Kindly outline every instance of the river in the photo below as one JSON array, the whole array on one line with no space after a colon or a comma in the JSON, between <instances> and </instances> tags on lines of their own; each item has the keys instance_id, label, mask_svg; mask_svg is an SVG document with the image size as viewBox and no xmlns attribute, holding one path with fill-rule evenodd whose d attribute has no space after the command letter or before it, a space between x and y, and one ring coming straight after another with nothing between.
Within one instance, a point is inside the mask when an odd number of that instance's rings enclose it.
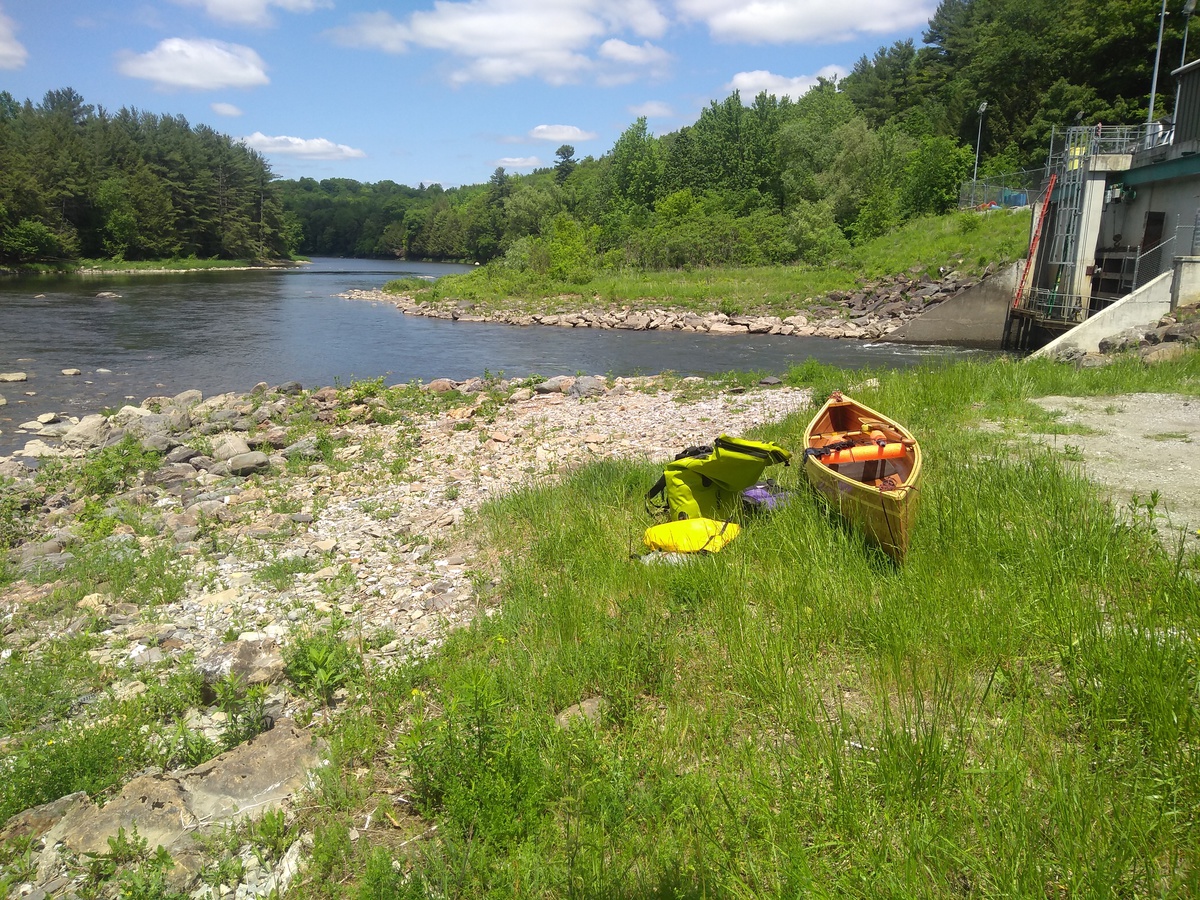
<instances>
[{"instance_id":1,"label":"river","mask_svg":"<svg viewBox=\"0 0 1200 900\"><path fill-rule=\"evenodd\" d=\"M163 275L0 278L0 372L26 371L28 382L0 384L7 405L0 408L0 455L22 446L27 437L14 433L14 426L47 412L78 415L195 387L209 394L295 380L309 388L383 376L389 384L442 377L464 379L487 371L513 376L585 373L623 375L671 371L694 374L753 369L779 373L808 358L847 367L904 367L950 351L805 337L763 336L712 336L704 334L492 325L405 316L389 304L339 300L335 295L351 289L372 289L404 274L432 278L469 269L464 265L318 258L303 268L245 272L204 272ZM59 374L67 367L83 370L79 377ZM104 290L121 295L113 300L96 298Z\"/></svg>"}]
</instances>

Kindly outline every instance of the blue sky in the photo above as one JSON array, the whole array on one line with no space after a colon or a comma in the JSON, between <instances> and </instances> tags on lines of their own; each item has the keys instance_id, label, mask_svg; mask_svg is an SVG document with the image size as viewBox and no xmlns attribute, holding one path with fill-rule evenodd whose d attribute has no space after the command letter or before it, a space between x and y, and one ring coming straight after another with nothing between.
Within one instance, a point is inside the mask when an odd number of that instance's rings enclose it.
<instances>
[{"instance_id":1,"label":"blue sky","mask_svg":"<svg viewBox=\"0 0 1200 900\"><path fill-rule=\"evenodd\" d=\"M637 116L646 115L651 132L662 135L694 121L702 107L738 88L747 104L759 90L798 96L821 75L845 74L861 55L901 38L919 38L937 0L425 0L409 3L360 0L0 0L0 89L37 103L47 90L72 86L90 103L114 110L124 106L183 116L235 136L265 153L278 175L453 185L485 182L498 165L515 174L553 163L557 146L569 142L579 157L604 154Z\"/></svg>"}]
</instances>

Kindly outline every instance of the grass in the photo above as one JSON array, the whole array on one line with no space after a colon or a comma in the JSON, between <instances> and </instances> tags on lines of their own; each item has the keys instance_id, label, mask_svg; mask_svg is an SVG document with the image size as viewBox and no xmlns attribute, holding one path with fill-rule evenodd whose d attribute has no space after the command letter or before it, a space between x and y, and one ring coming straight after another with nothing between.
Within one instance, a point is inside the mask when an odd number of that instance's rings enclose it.
<instances>
[{"instance_id":1,"label":"grass","mask_svg":"<svg viewBox=\"0 0 1200 900\"><path fill-rule=\"evenodd\" d=\"M384 290L411 294L419 302L472 301L484 310L514 309L558 313L596 306L669 307L707 312L719 310L730 314L760 312L787 315L806 307L834 290L854 290L865 281L910 271L936 279L938 267L948 265L965 274L979 275L989 264L1003 264L1019 258L1028 244L1029 214L990 214L978 225L967 225L962 214L916 220L855 249L845 258L824 266L781 266L744 269L721 268L686 271L601 273L585 285L558 283L513 275L491 264L465 274L445 277L435 282L405 280L389 282ZM963 247L973 248L964 258Z\"/></svg>"},{"instance_id":2,"label":"grass","mask_svg":"<svg viewBox=\"0 0 1200 900\"><path fill-rule=\"evenodd\" d=\"M29 697L47 688L47 679L55 679L60 688L40 705L40 728L9 737L0 768L0 823L17 812L82 789L95 797L124 782L146 766L198 765L222 749L210 744L200 756L189 755L188 742L199 738L177 724L189 707L201 704L200 677L189 667L161 677L146 678L146 692L130 700L115 701L101 690L117 677L113 671L80 673L80 663L70 664L76 687L86 683L102 692L96 695L91 716L67 720L60 706L65 697L77 697L62 690L63 675L46 674L44 664L27 665L34 657L17 656L5 673L4 689L18 697ZM29 703L21 707L27 713L35 711Z\"/></svg>"},{"instance_id":3,"label":"grass","mask_svg":"<svg viewBox=\"0 0 1200 900\"><path fill-rule=\"evenodd\" d=\"M855 397L906 422L922 437L927 468L916 537L906 563L897 567L805 494L796 468L771 473L801 496L770 517L752 519L725 552L677 566L645 566L629 557L647 523L640 499L658 471L650 465L606 460L577 469L560 485L534 486L483 507L481 541L499 565L494 613L451 635L432 659L368 677L359 705L345 709L314 817L314 866L298 895L427 897L1182 896L1200 892L1200 779L1195 760L1200 741L1200 559L1165 552L1153 535L1153 514L1123 520L1060 454L976 427L1045 394L1098 395L1151 390L1200 394L1200 361L1150 370L1130 361L1094 371L1045 364L967 363L885 374ZM389 828L346 839L346 823L400 795L407 805ZM592 696L604 702L600 722L558 727L557 713ZM808 417L802 413L755 435L795 447ZM810 365L788 380L826 383L848 375Z\"/></svg>"},{"instance_id":4,"label":"grass","mask_svg":"<svg viewBox=\"0 0 1200 900\"><path fill-rule=\"evenodd\" d=\"M268 585L276 591L281 592L293 586L297 575L310 573L316 571L319 566L318 561L305 557L282 557L270 561L259 568L254 573L255 580Z\"/></svg>"}]
</instances>

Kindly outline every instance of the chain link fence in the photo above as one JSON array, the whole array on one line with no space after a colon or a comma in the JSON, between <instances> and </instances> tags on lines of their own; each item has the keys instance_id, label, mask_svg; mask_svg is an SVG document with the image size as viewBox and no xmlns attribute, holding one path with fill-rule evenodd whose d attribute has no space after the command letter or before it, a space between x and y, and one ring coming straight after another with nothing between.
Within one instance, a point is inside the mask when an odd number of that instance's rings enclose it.
<instances>
[{"instance_id":1,"label":"chain link fence","mask_svg":"<svg viewBox=\"0 0 1200 900\"><path fill-rule=\"evenodd\" d=\"M982 210L998 208L1012 209L1026 206L1032 203L1043 181L1044 173L1040 168L1020 171L965 181L960 187L958 205L960 209L977 209Z\"/></svg>"}]
</instances>

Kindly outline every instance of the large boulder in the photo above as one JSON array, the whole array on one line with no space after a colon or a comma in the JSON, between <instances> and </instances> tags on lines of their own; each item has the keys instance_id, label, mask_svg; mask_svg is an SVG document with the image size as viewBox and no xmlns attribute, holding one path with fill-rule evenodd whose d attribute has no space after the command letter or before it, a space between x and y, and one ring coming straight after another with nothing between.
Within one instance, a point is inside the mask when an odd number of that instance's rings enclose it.
<instances>
[{"instance_id":1,"label":"large boulder","mask_svg":"<svg viewBox=\"0 0 1200 900\"><path fill-rule=\"evenodd\" d=\"M561 375L552 377L534 386L535 393L542 394L564 393L568 392L576 379L572 376Z\"/></svg>"},{"instance_id":2,"label":"large boulder","mask_svg":"<svg viewBox=\"0 0 1200 900\"><path fill-rule=\"evenodd\" d=\"M1142 353L1141 358L1144 363L1151 365L1178 360L1183 358L1193 351L1188 344L1180 342L1172 342L1148 347Z\"/></svg>"},{"instance_id":3,"label":"large boulder","mask_svg":"<svg viewBox=\"0 0 1200 900\"><path fill-rule=\"evenodd\" d=\"M64 845L76 854L101 854L109 851L108 839L117 835L122 827L129 835L136 826L139 837L145 839L148 847L169 847L198 824L197 817L188 810L188 796L181 783L174 778L158 775L147 775L135 779L124 786L119 795L101 807L89 806L78 813L62 838Z\"/></svg>"},{"instance_id":4,"label":"large boulder","mask_svg":"<svg viewBox=\"0 0 1200 900\"><path fill-rule=\"evenodd\" d=\"M285 664L277 644L269 639L252 640L241 640L221 646L198 660L195 665L207 684L214 684L232 675L248 685L275 683L282 680Z\"/></svg>"},{"instance_id":5,"label":"large boulder","mask_svg":"<svg viewBox=\"0 0 1200 900\"><path fill-rule=\"evenodd\" d=\"M104 445L112 434L113 428L106 417L98 414L85 416L74 426L62 436L61 442L64 447L87 449Z\"/></svg>"},{"instance_id":6,"label":"large boulder","mask_svg":"<svg viewBox=\"0 0 1200 900\"><path fill-rule=\"evenodd\" d=\"M227 433L213 443L213 458L219 461L227 461L235 457L250 453L251 449L245 440L239 434Z\"/></svg>"},{"instance_id":7,"label":"large boulder","mask_svg":"<svg viewBox=\"0 0 1200 900\"><path fill-rule=\"evenodd\" d=\"M579 397L592 397L603 396L606 391L606 385L604 379L594 376L581 376L574 380L567 392L570 396Z\"/></svg>"},{"instance_id":8,"label":"large boulder","mask_svg":"<svg viewBox=\"0 0 1200 900\"><path fill-rule=\"evenodd\" d=\"M270 458L265 454L259 451L252 451L229 458L227 462L229 473L236 476L243 477L269 469L270 465Z\"/></svg>"},{"instance_id":9,"label":"large boulder","mask_svg":"<svg viewBox=\"0 0 1200 900\"><path fill-rule=\"evenodd\" d=\"M260 818L263 813L277 808L296 791L306 786L309 772L321 763L321 748L311 734L288 720L280 720L273 729L179 776L180 781L188 793L190 812L200 820L213 822Z\"/></svg>"},{"instance_id":10,"label":"large boulder","mask_svg":"<svg viewBox=\"0 0 1200 900\"><path fill-rule=\"evenodd\" d=\"M148 775L135 778L102 807L89 805L60 821L61 835L56 835L70 851L80 854L106 853L109 840L123 827L128 835L135 826L140 837L145 838L149 847L162 846L169 850L187 846L194 828L259 818L264 813L276 808L307 783L310 771L320 764L322 748L313 737L289 720L281 720L270 730L201 765L174 775Z\"/></svg>"}]
</instances>

